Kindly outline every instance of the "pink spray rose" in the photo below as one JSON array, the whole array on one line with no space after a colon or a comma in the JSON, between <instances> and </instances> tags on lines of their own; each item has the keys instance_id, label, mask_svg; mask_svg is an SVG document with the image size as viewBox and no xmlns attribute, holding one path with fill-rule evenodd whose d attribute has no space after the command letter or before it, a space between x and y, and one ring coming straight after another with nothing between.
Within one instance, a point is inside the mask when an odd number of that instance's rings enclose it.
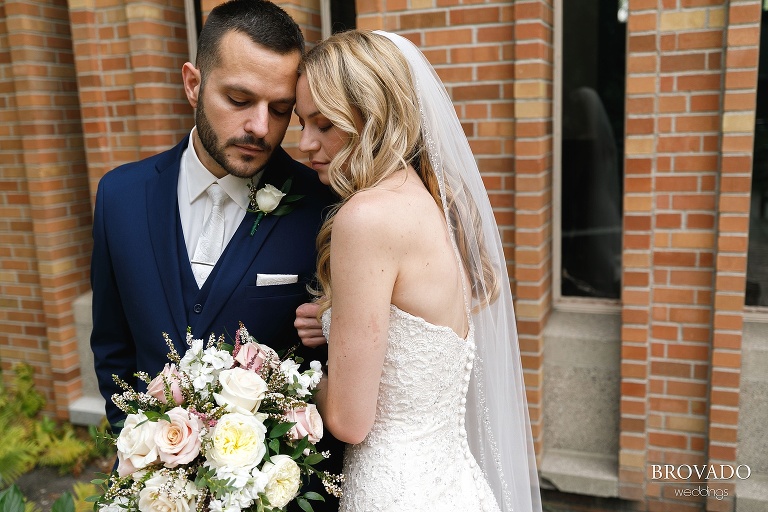
<instances>
[{"instance_id":1,"label":"pink spray rose","mask_svg":"<svg viewBox=\"0 0 768 512\"><path fill-rule=\"evenodd\" d=\"M262 368L264 364L274 367L279 363L279 357L273 349L267 346L252 342L248 342L241 345L237 353L234 358L241 367L253 372L257 372Z\"/></svg>"},{"instance_id":2,"label":"pink spray rose","mask_svg":"<svg viewBox=\"0 0 768 512\"><path fill-rule=\"evenodd\" d=\"M151 381L146 392L164 403L167 403L165 391L165 381L169 384L173 398L176 404L181 405L184 399L181 391L180 382L181 376L173 363L167 364L159 375Z\"/></svg>"},{"instance_id":3,"label":"pink spray rose","mask_svg":"<svg viewBox=\"0 0 768 512\"><path fill-rule=\"evenodd\" d=\"M288 434L291 439L298 440L307 435L310 443L315 444L323 437L323 421L315 405L310 403L306 408L300 408L287 411L286 416L287 421L296 423L291 429Z\"/></svg>"},{"instance_id":4,"label":"pink spray rose","mask_svg":"<svg viewBox=\"0 0 768 512\"><path fill-rule=\"evenodd\" d=\"M196 415L190 415L184 408L176 407L166 413L172 421L159 420L154 438L160 460L164 462L165 466L171 468L191 462L200 452L201 440L200 432L203 426L202 422Z\"/></svg>"}]
</instances>

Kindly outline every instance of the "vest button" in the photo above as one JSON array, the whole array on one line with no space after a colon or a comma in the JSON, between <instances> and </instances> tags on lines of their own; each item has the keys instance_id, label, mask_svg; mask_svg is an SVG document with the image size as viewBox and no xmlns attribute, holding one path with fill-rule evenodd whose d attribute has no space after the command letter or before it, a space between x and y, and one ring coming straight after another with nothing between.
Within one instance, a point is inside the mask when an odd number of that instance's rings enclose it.
<instances>
[{"instance_id":1,"label":"vest button","mask_svg":"<svg viewBox=\"0 0 768 512\"><path fill-rule=\"evenodd\" d=\"M193 311L198 314L202 312L203 308L204 307L200 304L195 304L193 308Z\"/></svg>"}]
</instances>

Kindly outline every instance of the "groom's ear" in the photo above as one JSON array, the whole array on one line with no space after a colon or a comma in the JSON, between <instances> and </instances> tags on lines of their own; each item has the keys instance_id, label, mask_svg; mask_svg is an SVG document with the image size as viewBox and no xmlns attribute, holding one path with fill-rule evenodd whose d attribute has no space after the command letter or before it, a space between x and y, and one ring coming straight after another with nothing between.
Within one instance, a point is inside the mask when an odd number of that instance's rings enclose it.
<instances>
[{"instance_id":1,"label":"groom's ear","mask_svg":"<svg viewBox=\"0 0 768 512\"><path fill-rule=\"evenodd\" d=\"M191 62L186 62L182 68L182 75L185 93L190 104L193 108L197 108L200 88L201 84L201 74L199 69L194 66Z\"/></svg>"}]
</instances>

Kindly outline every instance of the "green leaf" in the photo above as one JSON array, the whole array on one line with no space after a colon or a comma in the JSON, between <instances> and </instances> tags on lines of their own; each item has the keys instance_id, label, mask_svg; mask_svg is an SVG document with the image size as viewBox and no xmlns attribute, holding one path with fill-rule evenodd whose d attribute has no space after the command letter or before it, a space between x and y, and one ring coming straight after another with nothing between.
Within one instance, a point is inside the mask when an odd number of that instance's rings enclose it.
<instances>
[{"instance_id":1,"label":"green leaf","mask_svg":"<svg viewBox=\"0 0 768 512\"><path fill-rule=\"evenodd\" d=\"M280 443L279 439L272 439L269 443L269 447L272 453L275 454L280 454Z\"/></svg>"},{"instance_id":2,"label":"green leaf","mask_svg":"<svg viewBox=\"0 0 768 512\"><path fill-rule=\"evenodd\" d=\"M302 455L303 452L307 447L309 443L308 436L304 436L299 442L292 454L291 458L295 460Z\"/></svg>"},{"instance_id":3,"label":"green leaf","mask_svg":"<svg viewBox=\"0 0 768 512\"><path fill-rule=\"evenodd\" d=\"M170 417L166 414L153 411L149 410L143 412L150 422L151 421L155 422L161 419L166 421L170 423L171 421Z\"/></svg>"},{"instance_id":4,"label":"green leaf","mask_svg":"<svg viewBox=\"0 0 768 512\"><path fill-rule=\"evenodd\" d=\"M22 492L15 484L0 493L0 511L5 512L24 512L24 498Z\"/></svg>"},{"instance_id":5,"label":"green leaf","mask_svg":"<svg viewBox=\"0 0 768 512\"><path fill-rule=\"evenodd\" d=\"M285 182L281 188L281 192L285 193L287 194L290 190L292 183L292 178L288 178Z\"/></svg>"},{"instance_id":6,"label":"green leaf","mask_svg":"<svg viewBox=\"0 0 768 512\"><path fill-rule=\"evenodd\" d=\"M314 512L314 511L310 503L305 499L301 497L297 498L297 504L298 504L300 508L306 512Z\"/></svg>"},{"instance_id":7,"label":"green leaf","mask_svg":"<svg viewBox=\"0 0 768 512\"><path fill-rule=\"evenodd\" d=\"M325 458L321 453L316 453L309 455L304 461L305 464L312 465L316 464L326 459Z\"/></svg>"},{"instance_id":8,"label":"green leaf","mask_svg":"<svg viewBox=\"0 0 768 512\"><path fill-rule=\"evenodd\" d=\"M72 496L69 492L65 492L55 501L52 508L52 512L75 512L74 500Z\"/></svg>"},{"instance_id":9,"label":"green leaf","mask_svg":"<svg viewBox=\"0 0 768 512\"><path fill-rule=\"evenodd\" d=\"M289 213L295 209L294 205L289 204L285 204L287 205L281 205L271 212L273 216L281 216Z\"/></svg>"},{"instance_id":10,"label":"green leaf","mask_svg":"<svg viewBox=\"0 0 768 512\"><path fill-rule=\"evenodd\" d=\"M282 198L280 202L281 204L286 203L292 203L297 201L305 197L305 195L299 195L295 194L293 195L288 195Z\"/></svg>"},{"instance_id":11,"label":"green leaf","mask_svg":"<svg viewBox=\"0 0 768 512\"><path fill-rule=\"evenodd\" d=\"M325 499L322 495L312 491L308 491L302 496L308 500L323 501L324 503Z\"/></svg>"},{"instance_id":12,"label":"green leaf","mask_svg":"<svg viewBox=\"0 0 768 512\"><path fill-rule=\"evenodd\" d=\"M297 423L293 422L287 422L285 423L279 423L274 427L270 430L269 437L272 439L282 437Z\"/></svg>"}]
</instances>

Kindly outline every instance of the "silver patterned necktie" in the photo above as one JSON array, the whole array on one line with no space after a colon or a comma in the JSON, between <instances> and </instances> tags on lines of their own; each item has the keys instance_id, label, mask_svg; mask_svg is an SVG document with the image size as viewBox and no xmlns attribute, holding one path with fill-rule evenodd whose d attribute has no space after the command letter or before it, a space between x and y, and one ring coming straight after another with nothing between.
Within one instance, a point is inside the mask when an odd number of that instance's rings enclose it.
<instances>
[{"instance_id":1,"label":"silver patterned necktie","mask_svg":"<svg viewBox=\"0 0 768 512\"><path fill-rule=\"evenodd\" d=\"M229 196L218 183L214 183L208 187L207 192L213 204L211 211L205 222L192 259L191 258L192 269L199 288L201 288L215 265L223 249L225 226L225 221L223 205Z\"/></svg>"}]
</instances>

